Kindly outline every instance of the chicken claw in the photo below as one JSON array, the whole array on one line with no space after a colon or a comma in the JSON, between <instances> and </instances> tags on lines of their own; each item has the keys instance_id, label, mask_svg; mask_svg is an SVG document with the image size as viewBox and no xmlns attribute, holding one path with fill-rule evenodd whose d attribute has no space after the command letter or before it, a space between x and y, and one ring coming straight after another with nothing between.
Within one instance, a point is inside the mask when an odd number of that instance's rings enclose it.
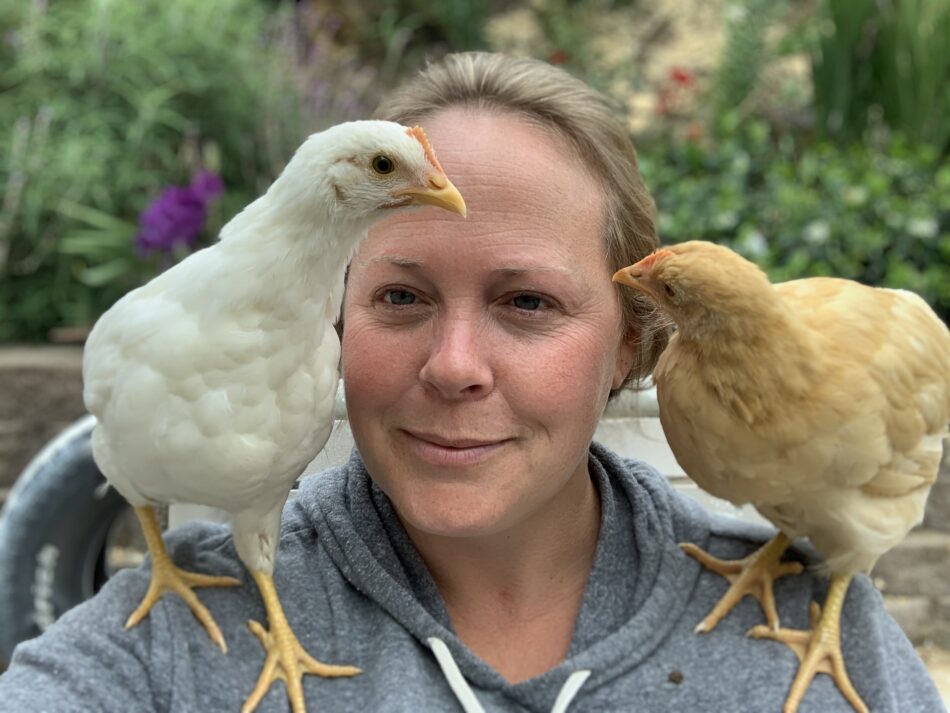
<instances>
[{"instance_id":1,"label":"chicken claw","mask_svg":"<svg viewBox=\"0 0 950 713\"><path fill-rule=\"evenodd\" d=\"M868 713L868 709L854 688L847 674L840 645L840 613L851 576L833 576L829 590L824 611L813 601L810 607L810 630L780 629L774 630L762 625L755 626L747 633L754 638L767 638L784 643L791 648L800 661L800 666L787 697L782 713L796 713L804 695L816 673L825 673L831 676L844 696L858 713Z\"/></svg>"},{"instance_id":2,"label":"chicken claw","mask_svg":"<svg viewBox=\"0 0 950 713\"><path fill-rule=\"evenodd\" d=\"M198 587L216 587L237 586L242 583L235 578L223 576L214 576L186 571L174 565L161 538L160 530L152 507L143 506L134 508L144 532L152 560L151 581L146 594L139 606L130 615L125 624L126 629L134 627L143 620L165 592L172 591L180 596L209 634L210 639L221 648L223 653L227 653L227 647L223 636L213 617L191 589Z\"/></svg>"},{"instance_id":3,"label":"chicken claw","mask_svg":"<svg viewBox=\"0 0 950 713\"><path fill-rule=\"evenodd\" d=\"M723 560L713 556L691 543L681 543L680 547L705 567L720 574L730 582L729 588L709 613L693 630L698 633L710 632L745 595L750 595L759 601L771 629L777 629L779 625L773 591L773 581L788 574L797 574L804 568L800 562L780 562L781 556L791 542L786 535L780 533L753 553L739 560Z\"/></svg>"},{"instance_id":4,"label":"chicken claw","mask_svg":"<svg viewBox=\"0 0 950 713\"><path fill-rule=\"evenodd\" d=\"M325 664L315 659L306 652L291 629L279 601L271 576L260 572L252 572L263 597L270 627L269 631L256 621L248 621L249 627L261 643L267 654L263 668L255 687L242 708L240 713L252 713L256 708L275 680L284 680L293 713L306 713L301 676L308 673L324 677L347 677L357 675L362 672L358 667Z\"/></svg>"}]
</instances>

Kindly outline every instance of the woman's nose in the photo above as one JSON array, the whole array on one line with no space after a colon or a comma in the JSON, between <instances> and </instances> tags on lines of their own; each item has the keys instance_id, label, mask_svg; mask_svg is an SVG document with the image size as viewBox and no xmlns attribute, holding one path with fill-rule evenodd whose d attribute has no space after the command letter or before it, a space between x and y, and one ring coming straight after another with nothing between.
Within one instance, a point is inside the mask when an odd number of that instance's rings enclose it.
<instances>
[{"instance_id":1,"label":"woman's nose","mask_svg":"<svg viewBox=\"0 0 950 713\"><path fill-rule=\"evenodd\" d=\"M474 399L486 395L493 389L493 374L491 366L485 356L484 338L477 320L461 317L443 320L438 326L428 357L420 372L420 379L429 387L447 399Z\"/></svg>"}]
</instances>

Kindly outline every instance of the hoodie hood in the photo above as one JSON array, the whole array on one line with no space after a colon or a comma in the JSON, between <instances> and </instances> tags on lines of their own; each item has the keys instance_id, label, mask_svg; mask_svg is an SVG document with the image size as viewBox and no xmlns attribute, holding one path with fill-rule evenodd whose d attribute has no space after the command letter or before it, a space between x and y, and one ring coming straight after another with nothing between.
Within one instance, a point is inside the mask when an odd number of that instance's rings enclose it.
<instances>
[{"instance_id":1,"label":"hoodie hood","mask_svg":"<svg viewBox=\"0 0 950 713\"><path fill-rule=\"evenodd\" d=\"M532 710L548 710L573 672L589 670L581 696L636 666L653 652L682 614L697 580L698 567L684 565L685 556L676 544L684 540L704 544L710 533L699 505L676 495L664 477L643 463L623 460L594 443L589 453L589 470L601 496L601 523L595 557L566 660L538 677L512 685L466 647L454 632L444 602L425 565L399 521L387 496L373 483L355 449L345 467L305 480L286 517L287 524L298 518L316 530L317 538L347 582L386 611L428 649L433 638L443 641L465 681L479 688L497 691Z\"/></svg>"}]
</instances>

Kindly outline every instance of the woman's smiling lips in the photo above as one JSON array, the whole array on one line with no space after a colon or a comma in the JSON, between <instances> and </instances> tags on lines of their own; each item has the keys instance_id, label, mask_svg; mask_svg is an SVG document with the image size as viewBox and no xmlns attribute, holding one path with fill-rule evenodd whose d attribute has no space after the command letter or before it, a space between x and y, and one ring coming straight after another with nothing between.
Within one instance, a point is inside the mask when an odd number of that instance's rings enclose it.
<instances>
[{"instance_id":1,"label":"woman's smiling lips","mask_svg":"<svg viewBox=\"0 0 950 713\"><path fill-rule=\"evenodd\" d=\"M411 448L420 459L433 465L444 466L462 466L476 464L486 459L506 444L510 439L487 440L479 439L462 439L448 438L434 434L422 432L401 430L406 436Z\"/></svg>"}]
</instances>

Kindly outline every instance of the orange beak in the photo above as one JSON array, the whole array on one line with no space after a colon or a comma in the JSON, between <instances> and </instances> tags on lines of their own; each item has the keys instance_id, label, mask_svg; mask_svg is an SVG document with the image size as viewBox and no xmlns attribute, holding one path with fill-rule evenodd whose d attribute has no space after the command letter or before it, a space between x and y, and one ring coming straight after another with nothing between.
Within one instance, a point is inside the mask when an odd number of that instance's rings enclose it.
<instances>
[{"instance_id":1,"label":"orange beak","mask_svg":"<svg viewBox=\"0 0 950 713\"><path fill-rule=\"evenodd\" d=\"M405 130L407 134L419 142L432 169L426 178L423 185L406 188L393 192L394 197L398 198L409 197L413 203L432 205L458 214L463 217L467 217L467 208L460 193L447 177L444 171L439 163L422 127L418 125Z\"/></svg>"},{"instance_id":2,"label":"orange beak","mask_svg":"<svg viewBox=\"0 0 950 713\"><path fill-rule=\"evenodd\" d=\"M630 266L618 270L612 277L612 281L643 291L650 295L654 295L653 284L653 272L658 261L670 256L672 252L666 249L659 249Z\"/></svg>"},{"instance_id":3,"label":"orange beak","mask_svg":"<svg viewBox=\"0 0 950 713\"><path fill-rule=\"evenodd\" d=\"M397 198L407 197L411 198L413 203L433 205L466 217L467 209L463 198L460 193L443 172L438 169L431 171L426 180L426 186L415 186L394 191L393 196Z\"/></svg>"}]
</instances>

